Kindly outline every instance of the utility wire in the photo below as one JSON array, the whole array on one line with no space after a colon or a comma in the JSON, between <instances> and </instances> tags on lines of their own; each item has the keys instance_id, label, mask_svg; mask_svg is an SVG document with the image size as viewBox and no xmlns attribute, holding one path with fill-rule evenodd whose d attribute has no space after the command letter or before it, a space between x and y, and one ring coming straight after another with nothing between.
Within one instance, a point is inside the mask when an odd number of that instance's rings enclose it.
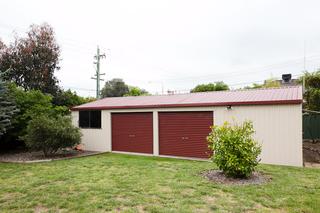
<instances>
[{"instance_id":1,"label":"utility wire","mask_svg":"<svg viewBox=\"0 0 320 213\"><path fill-rule=\"evenodd\" d=\"M61 87L71 89L83 91L90 91L94 92L97 90L94 89L82 88L71 86L67 86L65 85Z\"/></svg>"},{"instance_id":2,"label":"utility wire","mask_svg":"<svg viewBox=\"0 0 320 213\"><path fill-rule=\"evenodd\" d=\"M298 64L303 63L304 58L300 58L298 59L290 60L285 62L274 64L248 69L234 71L232 72L228 72L212 74L199 76L193 76L177 78L172 78L162 79L162 81L180 81L200 79L206 79L210 77L219 77L219 79L224 78L223 76L230 78L231 75L233 77L239 75L250 74L265 71L269 71L273 68L277 68L286 67ZM316 60L320 62L320 55L316 54L318 55L309 56L309 57L308 61L312 61Z\"/></svg>"},{"instance_id":3,"label":"utility wire","mask_svg":"<svg viewBox=\"0 0 320 213\"><path fill-rule=\"evenodd\" d=\"M262 83L267 79L262 79L264 80L251 81L245 82L241 82L232 84L228 84L229 87L240 86L253 85L251 84L258 83ZM180 89L176 90L171 90L169 91L173 91L179 94L184 93L190 93L191 89ZM304 75L302 74L294 74L296 75L292 75L292 77L300 77ZM160 92L158 91L154 91L155 94L160 94ZM280 79L280 77L276 77L275 79Z\"/></svg>"}]
</instances>

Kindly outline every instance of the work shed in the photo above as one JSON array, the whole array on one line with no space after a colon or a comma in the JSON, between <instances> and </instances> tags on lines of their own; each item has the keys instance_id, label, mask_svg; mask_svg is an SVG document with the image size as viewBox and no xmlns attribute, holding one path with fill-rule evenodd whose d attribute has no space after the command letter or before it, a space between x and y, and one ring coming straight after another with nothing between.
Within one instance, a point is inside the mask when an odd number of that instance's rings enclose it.
<instances>
[{"instance_id":1,"label":"work shed","mask_svg":"<svg viewBox=\"0 0 320 213\"><path fill-rule=\"evenodd\" d=\"M81 128L83 134L82 141L84 149L94 151L104 151L159 156L181 157L206 159L211 154L207 147L206 138L210 131L210 125L222 125L225 121L234 122L241 122L245 120L252 120L255 131L255 137L262 146L261 163L298 166L303 166L302 153L302 90L301 86L277 88L210 92L169 95L126 97L106 98L72 108L73 123Z\"/></svg>"}]
</instances>

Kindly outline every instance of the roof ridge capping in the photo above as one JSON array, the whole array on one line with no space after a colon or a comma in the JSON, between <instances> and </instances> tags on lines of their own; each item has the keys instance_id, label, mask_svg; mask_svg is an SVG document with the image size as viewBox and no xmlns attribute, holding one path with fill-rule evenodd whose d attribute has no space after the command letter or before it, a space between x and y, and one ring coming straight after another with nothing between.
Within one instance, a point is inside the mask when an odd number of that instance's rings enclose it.
<instances>
[{"instance_id":1,"label":"roof ridge capping","mask_svg":"<svg viewBox=\"0 0 320 213\"><path fill-rule=\"evenodd\" d=\"M253 89L248 88L244 88L227 90L211 91L198 92L190 93L192 92L186 93L168 94L163 94L149 95L150 96L170 96L187 95L205 94L208 93L219 93L226 92L224 93L230 92L234 92L249 91L253 91L268 90L285 89L296 88L303 87L300 85L296 85L292 86L285 86L277 87L259 88L251 88ZM143 97L148 97L148 95L147 96L134 96L116 97L105 97L108 98L125 98L130 97L134 98ZM105 99L104 97L103 99ZM102 100L101 98L100 100Z\"/></svg>"},{"instance_id":2,"label":"roof ridge capping","mask_svg":"<svg viewBox=\"0 0 320 213\"><path fill-rule=\"evenodd\" d=\"M300 85L296 85L292 86L285 86L277 87L259 88L251 88L253 89L247 88L249 89L244 88L227 90L213 91L196 92L192 93L191 92L187 93L168 94L158 94L154 95L138 96L132 96L114 97L107 97L97 100L96 101L113 98L140 98L154 96L169 96L188 95L193 95L200 94L213 93L228 92L232 92L251 91L267 90L286 89L303 87Z\"/></svg>"},{"instance_id":3,"label":"roof ridge capping","mask_svg":"<svg viewBox=\"0 0 320 213\"><path fill-rule=\"evenodd\" d=\"M268 90L285 89L296 88L303 87L300 85L295 85L293 86L286 86L276 87L260 88L246 88L234 89L228 90L212 91L199 92L191 93L187 93L178 94L176 95L190 94L205 93L209 93L226 92L232 92L247 91L251 91Z\"/></svg>"},{"instance_id":4,"label":"roof ridge capping","mask_svg":"<svg viewBox=\"0 0 320 213\"><path fill-rule=\"evenodd\" d=\"M161 108L184 107L196 107L215 106L238 105L261 105L284 104L302 104L302 85L290 86L275 88L244 89L238 90L219 91L181 94L154 96L123 97L111 98L106 98L71 108L73 110L98 109L128 109L151 108Z\"/></svg>"}]
</instances>

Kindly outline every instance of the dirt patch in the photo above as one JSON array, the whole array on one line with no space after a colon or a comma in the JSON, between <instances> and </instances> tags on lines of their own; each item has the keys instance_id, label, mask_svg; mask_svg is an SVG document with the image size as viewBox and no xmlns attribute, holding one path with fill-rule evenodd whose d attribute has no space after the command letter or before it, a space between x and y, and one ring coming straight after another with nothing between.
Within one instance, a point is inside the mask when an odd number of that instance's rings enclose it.
<instances>
[{"instance_id":1,"label":"dirt patch","mask_svg":"<svg viewBox=\"0 0 320 213\"><path fill-rule=\"evenodd\" d=\"M204 199L205 202L209 204L214 204L216 201L216 197L208 196L207 195Z\"/></svg>"},{"instance_id":2,"label":"dirt patch","mask_svg":"<svg viewBox=\"0 0 320 213\"><path fill-rule=\"evenodd\" d=\"M17 192L7 192L9 193L5 193L1 195L0 200L1 201L8 201L12 200L17 199L18 196L21 196L21 194Z\"/></svg>"},{"instance_id":3,"label":"dirt patch","mask_svg":"<svg viewBox=\"0 0 320 213\"><path fill-rule=\"evenodd\" d=\"M166 186L160 186L159 189L160 192L167 193L171 193L172 191L172 189L170 187Z\"/></svg>"},{"instance_id":4,"label":"dirt patch","mask_svg":"<svg viewBox=\"0 0 320 213\"><path fill-rule=\"evenodd\" d=\"M314 143L310 141L304 141L303 144L303 156L304 162L315 163L320 163L320 141L318 141Z\"/></svg>"},{"instance_id":5,"label":"dirt patch","mask_svg":"<svg viewBox=\"0 0 320 213\"><path fill-rule=\"evenodd\" d=\"M100 152L85 151L81 151L69 149L67 150L62 150L58 152L54 155L48 157L44 157L43 152L37 152L17 151L12 151L4 153L0 153L0 162L11 162L20 163L37 162L48 161L61 159L65 159L77 157L87 156L97 154Z\"/></svg>"},{"instance_id":6,"label":"dirt patch","mask_svg":"<svg viewBox=\"0 0 320 213\"><path fill-rule=\"evenodd\" d=\"M253 172L253 174L248 178L234 178L225 176L225 175L222 171L218 170L208 170L210 171L205 171L201 173L202 176L206 178L210 181L218 183L221 183L229 185L245 185L258 184L262 184L270 181L271 179L272 178L260 172Z\"/></svg>"},{"instance_id":7,"label":"dirt patch","mask_svg":"<svg viewBox=\"0 0 320 213\"><path fill-rule=\"evenodd\" d=\"M139 213L143 213L146 212L145 209L145 207L140 205L135 207L137 208L137 209Z\"/></svg>"},{"instance_id":8,"label":"dirt patch","mask_svg":"<svg viewBox=\"0 0 320 213\"><path fill-rule=\"evenodd\" d=\"M184 196L191 196L194 192L196 190L192 189L185 189L181 191L181 194Z\"/></svg>"},{"instance_id":9,"label":"dirt patch","mask_svg":"<svg viewBox=\"0 0 320 213\"><path fill-rule=\"evenodd\" d=\"M47 208L43 206L36 206L34 210L35 213L41 213L48 212L48 208Z\"/></svg>"}]
</instances>

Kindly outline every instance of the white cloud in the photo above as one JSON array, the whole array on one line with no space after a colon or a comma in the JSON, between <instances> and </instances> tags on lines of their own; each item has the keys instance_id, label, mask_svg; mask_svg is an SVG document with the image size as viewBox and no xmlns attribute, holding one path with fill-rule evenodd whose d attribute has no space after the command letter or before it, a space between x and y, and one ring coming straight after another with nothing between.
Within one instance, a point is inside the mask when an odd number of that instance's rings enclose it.
<instances>
[{"instance_id":1,"label":"white cloud","mask_svg":"<svg viewBox=\"0 0 320 213\"><path fill-rule=\"evenodd\" d=\"M26 30L29 25L33 23L38 24L46 21L53 26L62 49L61 69L57 74L62 86L69 87L95 89L95 82L89 78L94 74L93 59L97 43L105 53L109 47L112 56L102 62L102 71L106 73L106 78L122 77L129 84L143 87L151 91L161 91L161 81L166 89L173 89L178 90L189 89L200 83L222 80L232 85L240 83L261 80L271 75L278 76L285 72L296 74L301 72L303 65L304 39L307 47L307 69L312 70L319 66L320 52L320 32L318 25L320 18L318 11L320 1L278 1L274 0L256 1L152 1L148 0L142 1L66 1L31 0L27 1L0 1L0 36L6 41L10 41L11 31L15 30L20 33ZM95 95L94 91L78 90L81 95Z\"/></svg>"}]
</instances>

